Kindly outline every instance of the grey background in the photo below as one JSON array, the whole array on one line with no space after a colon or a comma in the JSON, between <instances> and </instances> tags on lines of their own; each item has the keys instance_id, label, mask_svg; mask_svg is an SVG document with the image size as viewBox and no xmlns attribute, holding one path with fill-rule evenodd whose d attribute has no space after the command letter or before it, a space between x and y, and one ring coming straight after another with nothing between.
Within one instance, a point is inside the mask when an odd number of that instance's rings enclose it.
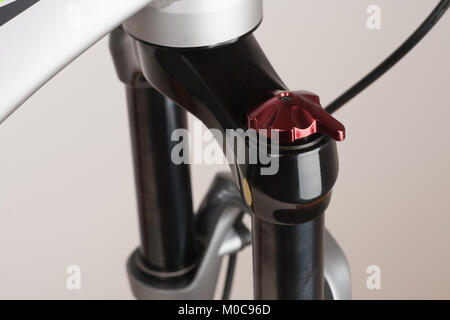
<instances>
[{"instance_id":1,"label":"grey background","mask_svg":"<svg viewBox=\"0 0 450 320\"><path fill-rule=\"evenodd\" d=\"M0 298L125 299L132 298L125 275L125 260L138 243L138 230L124 89L117 80L107 48L107 40L103 39L58 75L24 104L22 108L0 127ZM337 118L347 126L348 138L339 147L341 165L340 178L335 188L333 201L327 213L327 225L346 252L352 268L354 297L358 299L425 298L450 298L450 231L450 209L447 201L450 184L450 135L449 44L450 18L448 13L417 48L382 79L336 114ZM265 21L255 34L273 64L290 88L311 90L319 94L325 104L351 85L395 48L421 23L437 1L405 0L278 1L265 0ZM240 258L232 298L252 298L251 251L247 248ZM228 169L224 166L195 165L192 170L195 202L197 206L215 171ZM82 269L82 291L70 291L65 287L67 265L80 265ZM371 4L380 5L382 12L382 28L376 32L366 29L366 8ZM380 265L382 272L381 290L370 291L366 287L366 268L373 264Z\"/></svg>"}]
</instances>

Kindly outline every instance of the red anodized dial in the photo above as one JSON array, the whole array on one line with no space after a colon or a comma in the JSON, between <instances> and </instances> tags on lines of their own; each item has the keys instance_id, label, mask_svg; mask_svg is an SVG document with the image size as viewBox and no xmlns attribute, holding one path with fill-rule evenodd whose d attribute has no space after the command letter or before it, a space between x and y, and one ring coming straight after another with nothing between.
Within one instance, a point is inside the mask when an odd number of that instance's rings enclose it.
<instances>
[{"instance_id":1,"label":"red anodized dial","mask_svg":"<svg viewBox=\"0 0 450 320\"><path fill-rule=\"evenodd\" d=\"M345 127L322 108L319 97L311 92L305 91L295 91L293 92L278 92L271 98L251 109L247 116L247 122L248 128L264 134L271 138L271 130L277 130L279 134L279 143L292 143L299 139L305 138L315 133L321 132L338 141L344 140L345 136ZM267 129L262 132L261 129Z\"/></svg>"}]
</instances>

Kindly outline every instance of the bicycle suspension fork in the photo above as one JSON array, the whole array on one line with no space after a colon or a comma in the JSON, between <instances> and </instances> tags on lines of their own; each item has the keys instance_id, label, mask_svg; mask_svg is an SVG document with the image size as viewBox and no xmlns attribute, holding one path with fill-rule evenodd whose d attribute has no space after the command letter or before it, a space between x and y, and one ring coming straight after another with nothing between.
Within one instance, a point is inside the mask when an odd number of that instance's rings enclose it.
<instances>
[{"instance_id":1,"label":"bicycle suspension fork","mask_svg":"<svg viewBox=\"0 0 450 320\"><path fill-rule=\"evenodd\" d=\"M231 163L233 176L247 204L253 212L254 293L256 299L322 299L324 295L323 263L324 259L324 213L329 203L332 189L337 177L338 165L335 140L343 140L345 128L320 107L319 98L308 92L289 92L265 56L253 36L248 35L231 42L209 48L181 49L154 46L140 41L136 42L139 62L145 77L153 87L201 120L209 129L218 129L226 136L227 129L242 130L253 129L260 135L268 135L263 129L275 129L280 135L278 144L279 153L269 151L270 159L279 163L278 170L271 174L261 174L265 165L261 163ZM258 149L257 142L245 139L246 159L252 148ZM265 137L271 142L271 135Z\"/></svg>"}]
</instances>

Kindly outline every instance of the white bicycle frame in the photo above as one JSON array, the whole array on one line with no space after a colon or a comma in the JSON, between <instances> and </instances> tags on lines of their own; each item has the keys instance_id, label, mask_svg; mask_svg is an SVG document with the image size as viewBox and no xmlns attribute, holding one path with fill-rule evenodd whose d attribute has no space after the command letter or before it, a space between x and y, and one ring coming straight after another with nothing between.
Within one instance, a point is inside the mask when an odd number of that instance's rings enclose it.
<instances>
[{"instance_id":1,"label":"white bicycle frame","mask_svg":"<svg viewBox=\"0 0 450 320\"><path fill-rule=\"evenodd\" d=\"M122 1L100 0L40 0L0 27L0 124L38 89L67 65L117 26L150 3L150 0L130 0ZM4 7L23 0L9 1L1 4L0 11Z\"/></svg>"},{"instance_id":2,"label":"white bicycle frame","mask_svg":"<svg viewBox=\"0 0 450 320\"><path fill-rule=\"evenodd\" d=\"M126 30L136 38L165 46L180 47L200 47L232 40L242 35L242 30L248 31L249 27L258 25L262 17L262 0L129 0L123 1L93 0L4 0L0 5L0 11L8 6L25 6L17 16L0 26L1 57L0 62L0 87L2 92L0 102L0 124L19 106L45 83L73 60L116 27L123 23ZM134 19L126 20L135 14ZM33 4L24 5L29 1Z\"/></svg>"}]
</instances>

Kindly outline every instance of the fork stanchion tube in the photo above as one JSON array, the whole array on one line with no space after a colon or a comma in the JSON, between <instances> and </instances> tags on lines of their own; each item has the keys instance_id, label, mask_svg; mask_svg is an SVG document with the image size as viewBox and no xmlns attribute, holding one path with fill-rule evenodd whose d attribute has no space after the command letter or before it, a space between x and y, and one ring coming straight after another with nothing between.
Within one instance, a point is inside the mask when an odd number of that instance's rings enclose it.
<instances>
[{"instance_id":1,"label":"fork stanchion tube","mask_svg":"<svg viewBox=\"0 0 450 320\"><path fill-rule=\"evenodd\" d=\"M323 275L324 261L323 253L324 247L324 215L322 214L313 220L297 225L289 225L273 224L254 215L253 220L253 249L254 271L254 297L259 300L288 299L308 300L313 299L324 299L324 279Z\"/></svg>"},{"instance_id":2,"label":"fork stanchion tube","mask_svg":"<svg viewBox=\"0 0 450 320\"><path fill-rule=\"evenodd\" d=\"M248 181L248 193L252 195L253 225L254 295L255 299L279 299L308 300L324 298L324 214L331 200L332 189L338 175L338 164L336 144L334 140L322 135L300 145L283 147L277 157L279 161L279 170L273 175L261 175L258 170L249 166L243 173Z\"/></svg>"},{"instance_id":3,"label":"fork stanchion tube","mask_svg":"<svg viewBox=\"0 0 450 320\"><path fill-rule=\"evenodd\" d=\"M140 252L144 261L149 269L160 272L174 272L188 267L194 262L194 228L189 167L185 164L176 165L171 159L172 148L177 142L171 141L171 134L175 129L186 128L186 112L151 87L143 77L132 86L127 86L127 93L132 141L138 206L141 237L141 243Z\"/></svg>"}]
</instances>

